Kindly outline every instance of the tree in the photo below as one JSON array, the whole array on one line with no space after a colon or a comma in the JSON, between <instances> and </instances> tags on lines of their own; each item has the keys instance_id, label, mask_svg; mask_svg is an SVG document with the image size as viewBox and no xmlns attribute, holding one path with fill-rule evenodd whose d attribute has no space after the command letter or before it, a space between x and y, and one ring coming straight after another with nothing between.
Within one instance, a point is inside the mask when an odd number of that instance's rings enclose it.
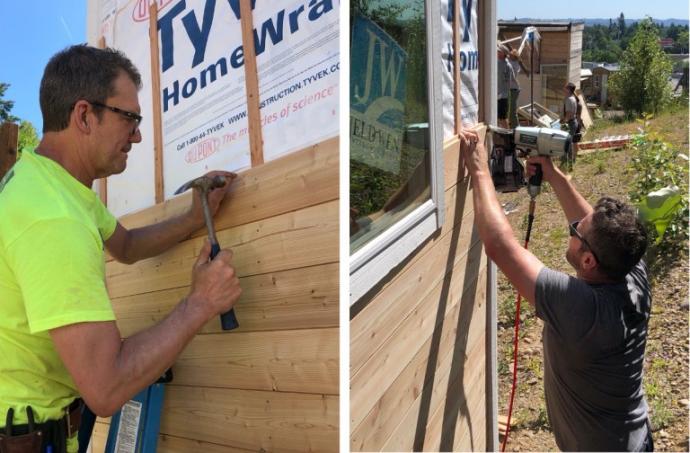
<instances>
[{"instance_id":1,"label":"tree","mask_svg":"<svg viewBox=\"0 0 690 453\"><path fill-rule=\"evenodd\" d=\"M19 127L18 140L18 150L21 152L26 151L33 150L37 147L39 143L39 139L35 128L31 122L27 120L22 120Z\"/></svg>"},{"instance_id":2,"label":"tree","mask_svg":"<svg viewBox=\"0 0 690 453\"><path fill-rule=\"evenodd\" d=\"M623 15L622 11L618 19L618 25L620 32L619 38L625 35L626 27L624 13Z\"/></svg>"},{"instance_id":3,"label":"tree","mask_svg":"<svg viewBox=\"0 0 690 453\"><path fill-rule=\"evenodd\" d=\"M678 53L687 53L689 44L689 33L687 29L686 29L679 32L676 42L673 46L678 49Z\"/></svg>"},{"instance_id":4,"label":"tree","mask_svg":"<svg viewBox=\"0 0 690 453\"><path fill-rule=\"evenodd\" d=\"M638 24L637 30L621 58L620 71L612 76L610 82L611 90L619 100L626 114L640 116L646 113L658 113L671 99L671 88L668 81L672 70L672 63L659 46L657 30L651 19L647 18Z\"/></svg>"},{"instance_id":5,"label":"tree","mask_svg":"<svg viewBox=\"0 0 690 453\"><path fill-rule=\"evenodd\" d=\"M10 114L11 111L14 105L14 101L6 100L4 98L5 92L10 85L6 83L0 82L0 123L5 122L14 122L18 120L18 118Z\"/></svg>"}]
</instances>

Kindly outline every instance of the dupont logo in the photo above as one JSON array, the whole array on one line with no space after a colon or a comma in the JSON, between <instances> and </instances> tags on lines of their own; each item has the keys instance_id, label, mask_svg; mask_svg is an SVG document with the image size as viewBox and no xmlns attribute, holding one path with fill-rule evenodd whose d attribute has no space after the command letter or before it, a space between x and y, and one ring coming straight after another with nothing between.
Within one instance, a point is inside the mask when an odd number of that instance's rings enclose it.
<instances>
[{"instance_id":1,"label":"dupont logo","mask_svg":"<svg viewBox=\"0 0 690 453\"><path fill-rule=\"evenodd\" d=\"M207 158L218 151L220 147L220 139L216 138L212 138L203 141L197 144L186 152L185 157L185 161L190 164L193 163L198 162Z\"/></svg>"},{"instance_id":2,"label":"dupont logo","mask_svg":"<svg viewBox=\"0 0 690 453\"><path fill-rule=\"evenodd\" d=\"M150 0L138 0L135 5L132 14L133 20L137 22L149 21L149 6ZM158 6L158 10L160 11L166 7L175 0L157 0Z\"/></svg>"}]
</instances>

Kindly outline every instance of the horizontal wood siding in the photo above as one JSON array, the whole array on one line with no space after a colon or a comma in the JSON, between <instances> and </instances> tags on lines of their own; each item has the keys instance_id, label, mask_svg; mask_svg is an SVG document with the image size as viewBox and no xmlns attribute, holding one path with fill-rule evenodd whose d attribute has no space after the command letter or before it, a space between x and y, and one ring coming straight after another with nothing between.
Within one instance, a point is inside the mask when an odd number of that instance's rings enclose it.
<instances>
[{"instance_id":1,"label":"horizontal wood siding","mask_svg":"<svg viewBox=\"0 0 690 453\"><path fill-rule=\"evenodd\" d=\"M350 422L352 451L417 451L484 450L486 446L486 406L485 383L488 352L486 348L486 258L473 222L471 193L468 178L464 178L457 140L451 140L444 146L446 220L439 233L422 245L364 305L353 317L350 324Z\"/></svg>"},{"instance_id":2,"label":"horizontal wood siding","mask_svg":"<svg viewBox=\"0 0 690 453\"><path fill-rule=\"evenodd\" d=\"M222 248L231 248L243 293L235 309L241 328L223 333L217 319L212 319L184 350L173 368L174 380L166 388L158 452L235 452L258 451L295 452L338 452L339 397L338 228L338 139L332 139L247 171L234 183L230 199L221 209L215 219L218 239ZM107 284L122 335L127 337L160 321L189 291L192 266L205 239L206 231L201 229L190 238L162 255L127 266L109 259L106 266ZM190 206L191 195L187 194L120 219L129 228L148 224L182 212ZM98 420L93 440L94 451L104 451L109 420Z\"/></svg>"}]
</instances>

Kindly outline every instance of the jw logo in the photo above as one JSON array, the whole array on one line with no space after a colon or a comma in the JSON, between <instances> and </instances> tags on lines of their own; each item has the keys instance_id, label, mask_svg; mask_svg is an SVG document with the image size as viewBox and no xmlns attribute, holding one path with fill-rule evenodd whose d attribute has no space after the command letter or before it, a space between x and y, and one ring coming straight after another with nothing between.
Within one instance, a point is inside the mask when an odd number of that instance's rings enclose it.
<instances>
[{"instance_id":1,"label":"jw logo","mask_svg":"<svg viewBox=\"0 0 690 453\"><path fill-rule=\"evenodd\" d=\"M396 41L374 23L363 17L357 17L353 29L351 64L352 77L351 84L352 108L362 111L366 110L369 105L381 98L387 98L391 101L396 100L400 102L400 108L405 100L406 66L407 54L396 42Z\"/></svg>"}]
</instances>

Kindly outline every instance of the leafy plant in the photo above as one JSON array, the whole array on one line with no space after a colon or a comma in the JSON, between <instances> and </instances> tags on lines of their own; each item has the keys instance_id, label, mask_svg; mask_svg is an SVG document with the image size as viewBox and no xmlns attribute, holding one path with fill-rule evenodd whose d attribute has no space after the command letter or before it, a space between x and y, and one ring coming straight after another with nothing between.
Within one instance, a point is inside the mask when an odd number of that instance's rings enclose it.
<instances>
[{"instance_id":1,"label":"leafy plant","mask_svg":"<svg viewBox=\"0 0 690 453\"><path fill-rule=\"evenodd\" d=\"M646 19L639 23L635 34L621 57L620 66L620 71L612 76L610 82L611 91L616 95L627 115L640 116L645 113L659 113L671 100L671 88L667 82L672 70L672 64L659 45L659 37L657 28L650 19Z\"/></svg>"},{"instance_id":2,"label":"leafy plant","mask_svg":"<svg viewBox=\"0 0 690 453\"><path fill-rule=\"evenodd\" d=\"M688 232L688 157L677 150L655 133L648 133L642 130L640 134L634 136L631 141L631 145L634 151L634 156L631 163L632 186L629 194L632 201L641 206L642 214L650 207L649 194L665 188L676 186L675 209L665 214L661 220L666 224L667 228L649 228L650 239L655 245L653 252L664 254L671 252L678 252L687 248Z\"/></svg>"}]
</instances>

